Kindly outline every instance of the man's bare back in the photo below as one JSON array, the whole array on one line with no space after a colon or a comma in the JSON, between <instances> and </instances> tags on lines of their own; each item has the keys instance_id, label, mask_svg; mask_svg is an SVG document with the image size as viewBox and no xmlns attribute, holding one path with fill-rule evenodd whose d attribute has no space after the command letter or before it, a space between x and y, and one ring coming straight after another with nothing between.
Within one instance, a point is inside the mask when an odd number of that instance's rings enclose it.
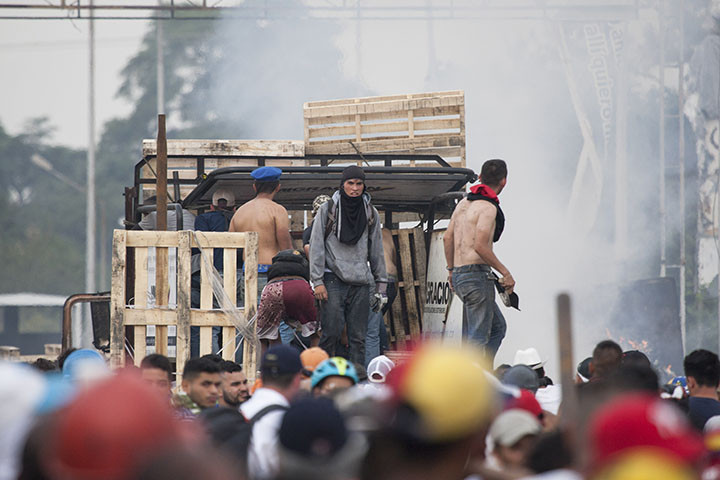
<instances>
[{"instance_id":1,"label":"man's bare back","mask_svg":"<svg viewBox=\"0 0 720 480\"><path fill-rule=\"evenodd\" d=\"M387 274L392 276L397 277L396 255L396 251L393 240L391 230L384 228L382 230L382 239L384 254L385 265Z\"/></svg>"},{"instance_id":2,"label":"man's bare back","mask_svg":"<svg viewBox=\"0 0 720 480\"><path fill-rule=\"evenodd\" d=\"M273 258L279 251L292 248L292 243L289 231L289 220L287 210L269 198L257 197L243 205L235 212L229 227L229 232L244 232L253 231L258 232L258 264L271 264Z\"/></svg>"},{"instance_id":3,"label":"man's bare back","mask_svg":"<svg viewBox=\"0 0 720 480\"><path fill-rule=\"evenodd\" d=\"M446 259L449 267L478 264L487 264L497 271L503 277L499 282L507 287L508 293L512 292L514 285L514 280L508 270L496 256L493 250L493 241L497 211L497 207L488 201L480 200L471 201L464 199L459 202L454 211L444 239Z\"/></svg>"}]
</instances>

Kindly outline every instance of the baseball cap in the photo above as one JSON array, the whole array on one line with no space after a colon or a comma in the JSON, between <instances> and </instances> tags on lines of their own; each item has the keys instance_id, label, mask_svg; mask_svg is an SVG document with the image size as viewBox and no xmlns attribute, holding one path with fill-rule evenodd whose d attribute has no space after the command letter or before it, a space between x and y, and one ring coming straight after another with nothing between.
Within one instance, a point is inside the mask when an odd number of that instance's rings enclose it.
<instances>
[{"instance_id":1,"label":"baseball cap","mask_svg":"<svg viewBox=\"0 0 720 480\"><path fill-rule=\"evenodd\" d=\"M540 404L533 393L529 390L521 389L519 397L512 397L507 401L505 409L507 410L514 409L520 409L528 412L536 418L540 418L544 413Z\"/></svg>"},{"instance_id":2,"label":"baseball cap","mask_svg":"<svg viewBox=\"0 0 720 480\"><path fill-rule=\"evenodd\" d=\"M307 457L322 458L331 456L343 447L347 441L348 433L342 416L331 400L327 398L306 398L293 403L284 416L279 432L279 442L285 448L296 453Z\"/></svg>"},{"instance_id":3,"label":"baseball cap","mask_svg":"<svg viewBox=\"0 0 720 480\"><path fill-rule=\"evenodd\" d=\"M311 347L301 352L300 356L301 362L303 366L304 374L309 377L318 365L329 358L328 352L319 347Z\"/></svg>"},{"instance_id":4,"label":"baseball cap","mask_svg":"<svg viewBox=\"0 0 720 480\"><path fill-rule=\"evenodd\" d=\"M515 365L506 371L502 379L502 383L509 385L513 385L519 388L529 390L534 393L539 389L539 380L537 375L533 369L526 365Z\"/></svg>"},{"instance_id":5,"label":"baseball cap","mask_svg":"<svg viewBox=\"0 0 720 480\"><path fill-rule=\"evenodd\" d=\"M224 188L220 188L213 193L212 198L212 204L217 206L221 199L225 199L228 206L234 206L236 199L234 193L230 189Z\"/></svg>"},{"instance_id":6,"label":"baseball cap","mask_svg":"<svg viewBox=\"0 0 720 480\"><path fill-rule=\"evenodd\" d=\"M542 428L538 419L530 413L524 410L516 409L511 409L503 412L495 419L490 428L488 433L496 445L510 447L514 445L524 437L528 435L536 435L540 434Z\"/></svg>"},{"instance_id":7,"label":"baseball cap","mask_svg":"<svg viewBox=\"0 0 720 480\"><path fill-rule=\"evenodd\" d=\"M89 349L78 349L70 354L65 360L62 371L64 377L70 381L89 380L100 378L109 373L109 369L104 358L99 352Z\"/></svg>"},{"instance_id":8,"label":"baseball cap","mask_svg":"<svg viewBox=\"0 0 720 480\"><path fill-rule=\"evenodd\" d=\"M269 348L262 357L261 364L261 372L262 376L269 376L273 377L286 374L294 374L300 372L303 367L300 358L300 352L294 347L287 345L278 345Z\"/></svg>"},{"instance_id":9,"label":"baseball cap","mask_svg":"<svg viewBox=\"0 0 720 480\"><path fill-rule=\"evenodd\" d=\"M395 366L394 362L384 355L379 355L371 360L368 365L367 371L368 381L375 383L384 383L388 374Z\"/></svg>"},{"instance_id":10,"label":"baseball cap","mask_svg":"<svg viewBox=\"0 0 720 480\"><path fill-rule=\"evenodd\" d=\"M489 419L495 399L494 393L484 373L485 357L482 351L470 344L461 348L435 343L431 343L422 346L404 363L392 370L385 384L391 388L395 406L390 423L390 428L398 432L429 443L441 443L459 439L478 431Z\"/></svg>"},{"instance_id":11,"label":"baseball cap","mask_svg":"<svg viewBox=\"0 0 720 480\"><path fill-rule=\"evenodd\" d=\"M597 469L611 462L622 454L638 449L650 449L660 451L664 456L672 457L685 462L694 462L704 453L704 446L702 437L694 431L687 418L671 403L660 399L654 395L634 393L620 396L599 410L591 421L589 429L589 437L591 449L592 465Z\"/></svg>"},{"instance_id":12,"label":"baseball cap","mask_svg":"<svg viewBox=\"0 0 720 480\"><path fill-rule=\"evenodd\" d=\"M579 375L583 383L587 383L592 376L589 369L592 359L591 357L587 357L577 365L576 373Z\"/></svg>"},{"instance_id":13,"label":"baseball cap","mask_svg":"<svg viewBox=\"0 0 720 480\"><path fill-rule=\"evenodd\" d=\"M696 480L698 476L688 465L663 455L659 452L650 450L646 451L640 450L622 456L596 474L589 477L593 480L655 480L659 479L668 480Z\"/></svg>"}]
</instances>

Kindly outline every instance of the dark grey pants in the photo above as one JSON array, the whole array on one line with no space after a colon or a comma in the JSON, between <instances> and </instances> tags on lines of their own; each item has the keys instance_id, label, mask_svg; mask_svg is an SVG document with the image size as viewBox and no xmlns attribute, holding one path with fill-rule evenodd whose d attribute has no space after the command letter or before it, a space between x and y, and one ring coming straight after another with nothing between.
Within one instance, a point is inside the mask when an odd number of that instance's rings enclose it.
<instances>
[{"instance_id":1,"label":"dark grey pants","mask_svg":"<svg viewBox=\"0 0 720 480\"><path fill-rule=\"evenodd\" d=\"M320 303L320 314L322 329L322 337L319 345L332 357L336 355L336 348L341 336L344 327L347 326L347 332L349 344L349 360L364 366L365 360L365 342L369 313L369 285L351 285L344 282L332 273L324 273L324 284L328 294L328 301Z\"/></svg>"}]
</instances>

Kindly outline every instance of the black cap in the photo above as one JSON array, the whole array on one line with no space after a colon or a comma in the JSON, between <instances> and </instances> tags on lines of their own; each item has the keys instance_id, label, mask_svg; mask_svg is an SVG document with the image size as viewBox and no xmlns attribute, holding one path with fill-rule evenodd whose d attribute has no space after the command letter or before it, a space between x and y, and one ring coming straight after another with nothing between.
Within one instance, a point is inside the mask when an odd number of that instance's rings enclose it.
<instances>
[{"instance_id":1,"label":"black cap","mask_svg":"<svg viewBox=\"0 0 720 480\"><path fill-rule=\"evenodd\" d=\"M269 348L265 353L261 362L261 375L268 376L274 377L279 375L299 373L303 369L300 357L300 352L294 347L287 345L280 345Z\"/></svg>"},{"instance_id":2,"label":"black cap","mask_svg":"<svg viewBox=\"0 0 720 480\"><path fill-rule=\"evenodd\" d=\"M365 174L362 168L355 165L352 165L345 168L342 173L342 183L348 180L353 179L358 179L365 180Z\"/></svg>"},{"instance_id":3,"label":"black cap","mask_svg":"<svg viewBox=\"0 0 720 480\"><path fill-rule=\"evenodd\" d=\"M279 442L286 449L309 459L326 459L332 456L344 446L348 438L348 433L342 416L331 400L327 398L309 398L297 401L291 406L284 416L279 432Z\"/></svg>"}]
</instances>

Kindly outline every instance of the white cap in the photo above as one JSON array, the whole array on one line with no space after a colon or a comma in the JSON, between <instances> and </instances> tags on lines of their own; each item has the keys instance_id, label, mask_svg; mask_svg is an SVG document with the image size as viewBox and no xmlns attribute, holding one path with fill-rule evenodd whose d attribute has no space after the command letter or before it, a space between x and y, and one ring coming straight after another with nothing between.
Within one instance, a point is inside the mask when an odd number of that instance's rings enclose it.
<instances>
[{"instance_id":1,"label":"white cap","mask_svg":"<svg viewBox=\"0 0 720 480\"><path fill-rule=\"evenodd\" d=\"M384 355L379 355L371 360L368 365L367 371L368 381L375 383L384 383L388 373L395 367L394 362Z\"/></svg>"},{"instance_id":2,"label":"white cap","mask_svg":"<svg viewBox=\"0 0 720 480\"><path fill-rule=\"evenodd\" d=\"M527 365L533 369L537 369L544 366L544 364L547 362L542 360L538 352L535 348L531 347L524 350L518 350L515 355L513 365Z\"/></svg>"},{"instance_id":3,"label":"white cap","mask_svg":"<svg viewBox=\"0 0 720 480\"><path fill-rule=\"evenodd\" d=\"M212 204L217 206L220 199L225 199L228 206L234 206L235 202L235 196L233 192L229 189L224 188L220 188L214 192L212 198Z\"/></svg>"},{"instance_id":4,"label":"white cap","mask_svg":"<svg viewBox=\"0 0 720 480\"><path fill-rule=\"evenodd\" d=\"M528 435L536 435L540 434L542 428L539 420L527 411L519 409L511 409L501 413L493 422L488 432L495 445L499 445L509 447L514 445L524 437Z\"/></svg>"}]
</instances>

